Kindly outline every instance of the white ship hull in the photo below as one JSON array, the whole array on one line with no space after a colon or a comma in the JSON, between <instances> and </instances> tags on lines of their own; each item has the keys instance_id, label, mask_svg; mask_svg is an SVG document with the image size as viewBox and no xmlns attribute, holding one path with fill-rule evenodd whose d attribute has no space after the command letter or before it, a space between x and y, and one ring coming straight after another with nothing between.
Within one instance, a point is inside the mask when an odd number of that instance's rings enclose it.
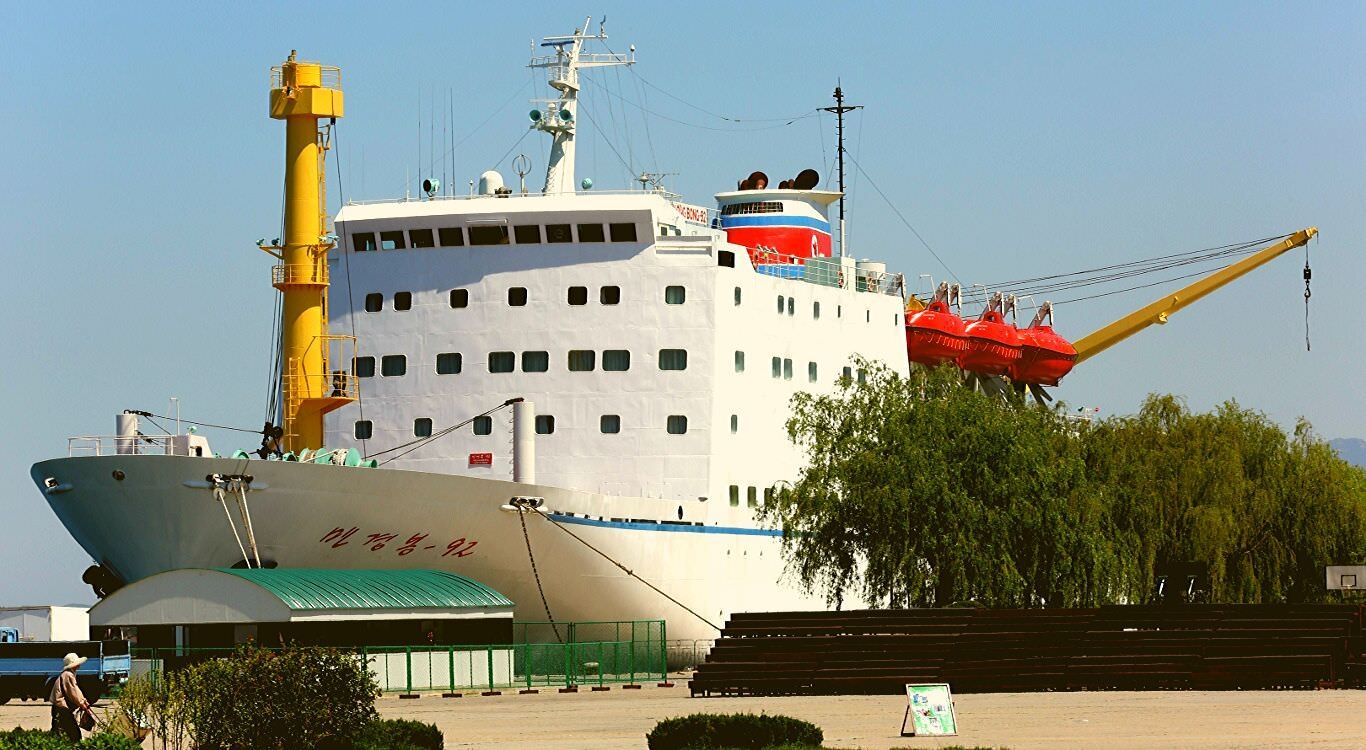
<instances>
[{"instance_id":1,"label":"white ship hull","mask_svg":"<svg viewBox=\"0 0 1366 750\"><path fill-rule=\"evenodd\" d=\"M530 562L518 512L505 507L513 496L544 497L543 510L557 512L554 522L527 511L526 529L550 612L557 621L665 619L668 639L712 639L718 632L700 618L721 626L730 612L823 607L781 577L780 537L765 529L723 526L703 518L660 518L660 501L618 497L483 478L386 469L363 469L302 463L152 455L118 455L55 459L34 464L31 474L61 522L91 556L129 582L169 569L232 566L244 558L230 523L244 532L239 510L230 500L227 514L205 480L207 474L247 472L253 476L247 503L260 557L286 567L365 568L433 568L452 571L488 584L515 601L517 619L539 621L546 617ZM565 531L570 531L696 612L691 614L633 578Z\"/></svg>"}]
</instances>

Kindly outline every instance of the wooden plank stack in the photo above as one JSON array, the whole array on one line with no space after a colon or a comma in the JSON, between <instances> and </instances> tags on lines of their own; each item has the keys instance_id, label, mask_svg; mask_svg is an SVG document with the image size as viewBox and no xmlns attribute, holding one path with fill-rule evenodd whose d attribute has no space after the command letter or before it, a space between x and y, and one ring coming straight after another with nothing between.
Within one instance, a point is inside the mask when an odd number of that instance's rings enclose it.
<instances>
[{"instance_id":1,"label":"wooden plank stack","mask_svg":"<svg viewBox=\"0 0 1366 750\"><path fill-rule=\"evenodd\" d=\"M716 645L689 683L693 695L892 694L902 692L906 683L949 682L957 693L1067 690L1238 689L1353 687L1366 685L1366 642L1361 605L1265 605L1112 606L1090 609L984 609L952 608L826 612L738 613L732 616Z\"/></svg>"}]
</instances>

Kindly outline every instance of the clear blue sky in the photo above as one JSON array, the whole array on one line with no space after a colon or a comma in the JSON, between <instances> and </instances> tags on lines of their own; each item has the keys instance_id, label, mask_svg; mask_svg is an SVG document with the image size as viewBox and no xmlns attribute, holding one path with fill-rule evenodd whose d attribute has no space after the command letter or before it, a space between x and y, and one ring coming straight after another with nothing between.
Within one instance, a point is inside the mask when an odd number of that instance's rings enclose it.
<instances>
[{"instance_id":1,"label":"clear blue sky","mask_svg":"<svg viewBox=\"0 0 1366 750\"><path fill-rule=\"evenodd\" d=\"M56 521L27 475L33 461L64 454L67 435L111 432L115 413L127 407L162 411L173 394L191 419L257 425L264 414L272 296L267 259L252 243L278 234L283 127L266 117L267 71L290 51L344 68L347 110L338 135L347 198L397 197L418 168L417 103L454 93L457 186L491 166L526 130L528 42L606 13L614 48L637 45L640 76L687 105L613 71L592 74L584 95L623 158L640 168L679 173L670 184L698 204L757 167L779 177L830 159L832 124L811 117L787 126L727 123L692 107L737 118L783 118L825 106L837 77L863 111L849 120L853 155L962 280L969 283L1035 276L1317 227L1312 353L1303 349L1302 253L1293 254L1079 368L1058 391L1072 403L1129 413L1150 391L1182 394L1199 410L1233 397L1288 426L1303 415L1326 437L1366 435L1366 398L1359 384L1366 219L1366 6L1358 3L1058 4L603 3L578 8L562 3L384 3L161 5L7 3L0 10L7 41L0 51L0 211L6 267L0 285L7 312L0 502L9 540L0 551L0 603L89 601L78 575L89 562ZM945 273L861 177L851 188L851 250L912 276ZM1062 307L1057 328L1073 338L1148 300L1151 290ZM579 170L603 187L623 186L627 173L600 136L585 135ZM532 133L515 150L532 158L535 183L544 164L544 138ZM210 434L219 450L250 446L249 436ZM601 93L605 87L662 116L648 116Z\"/></svg>"}]
</instances>

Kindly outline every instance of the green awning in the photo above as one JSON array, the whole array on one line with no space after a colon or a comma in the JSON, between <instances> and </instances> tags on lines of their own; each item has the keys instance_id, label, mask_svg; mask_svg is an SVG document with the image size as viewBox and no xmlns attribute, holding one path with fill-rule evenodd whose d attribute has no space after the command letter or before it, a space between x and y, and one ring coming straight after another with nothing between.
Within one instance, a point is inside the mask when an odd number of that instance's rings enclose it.
<instances>
[{"instance_id":1,"label":"green awning","mask_svg":"<svg viewBox=\"0 0 1366 750\"><path fill-rule=\"evenodd\" d=\"M510 607L514 604L500 593L477 581L450 572L421 569L386 570L293 568L253 569L215 568L219 572L233 575L268 590L291 610L436 609Z\"/></svg>"}]
</instances>

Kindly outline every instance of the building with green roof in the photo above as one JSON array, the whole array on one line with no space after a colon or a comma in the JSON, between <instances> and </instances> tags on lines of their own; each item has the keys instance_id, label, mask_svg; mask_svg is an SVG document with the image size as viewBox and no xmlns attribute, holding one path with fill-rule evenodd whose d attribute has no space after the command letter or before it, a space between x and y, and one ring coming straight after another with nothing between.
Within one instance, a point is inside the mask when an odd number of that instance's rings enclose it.
<instances>
[{"instance_id":1,"label":"building with green roof","mask_svg":"<svg viewBox=\"0 0 1366 750\"><path fill-rule=\"evenodd\" d=\"M349 570L297 568L251 569L216 568L171 570L141 579L112 593L90 610L92 637L120 634L133 635L139 647L223 647L252 641L265 645L399 646L507 643L512 640L513 601L480 582L446 571L415 569L393 570Z\"/></svg>"}]
</instances>

